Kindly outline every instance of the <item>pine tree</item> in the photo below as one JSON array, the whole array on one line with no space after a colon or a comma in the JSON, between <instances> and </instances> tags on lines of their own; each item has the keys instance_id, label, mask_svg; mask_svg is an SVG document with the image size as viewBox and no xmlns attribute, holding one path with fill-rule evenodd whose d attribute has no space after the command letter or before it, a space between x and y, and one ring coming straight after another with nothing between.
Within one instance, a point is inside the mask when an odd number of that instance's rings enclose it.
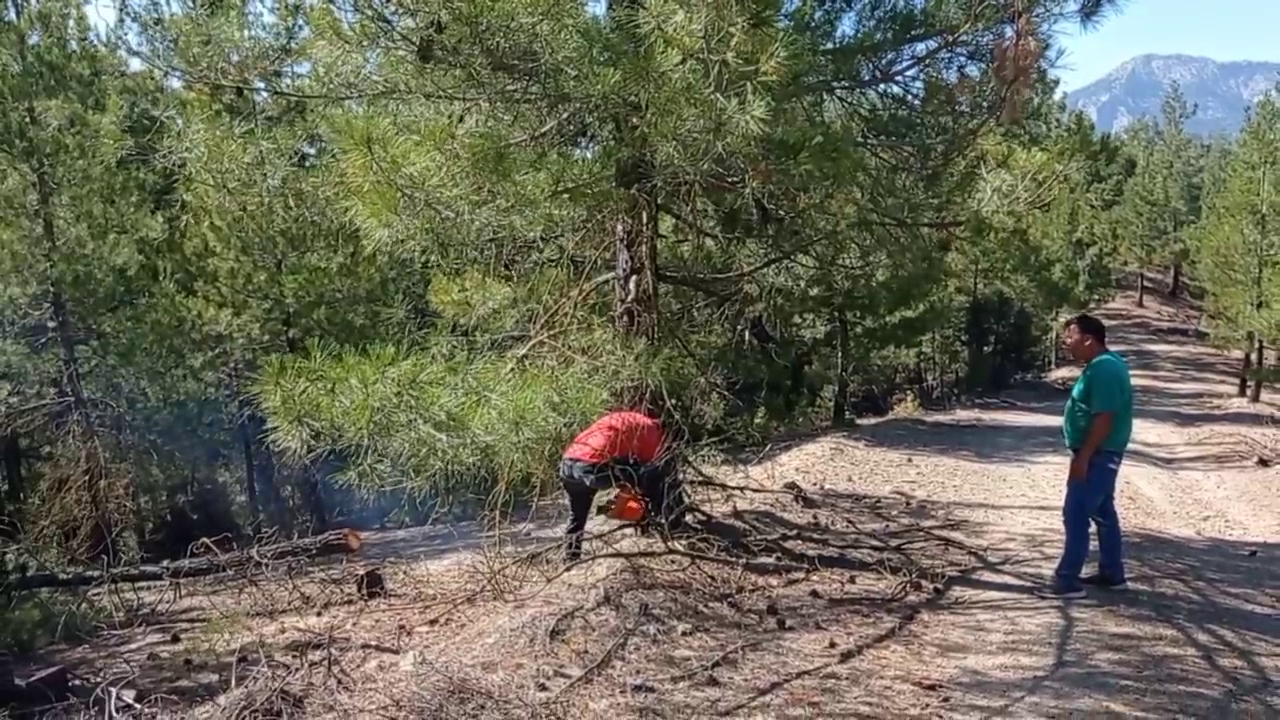
<instances>
[{"instance_id":1,"label":"pine tree","mask_svg":"<svg viewBox=\"0 0 1280 720\"><path fill-rule=\"evenodd\" d=\"M1126 189L1125 201L1120 212L1126 224L1127 254L1131 263L1138 269L1138 303L1141 308L1145 301L1145 271L1156 264L1170 267L1169 294L1177 297L1182 291L1184 266L1188 255L1187 236L1200 215L1200 157L1193 139L1186 133L1185 124L1195 114L1195 108L1188 105L1178 85L1173 83L1162 101L1160 120L1154 123L1143 119L1126 129L1125 142L1135 161L1134 174Z\"/></svg>"},{"instance_id":2,"label":"pine tree","mask_svg":"<svg viewBox=\"0 0 1280 720\"><path fill-rule=\"evenodd\" d=\"M130 526L133 493L128 472L115 471L120 444L108 429L114 406L96 391L106 389L94 375L103 371L101 351L119 329L113 323L136 290L142 250L154 229L142 179L121 163L127 144L120 92L125 72L123 61L92 34L82 5L58 0L10 0L0 13L0 167L0 205L0 251L5 303L1 311L18 333L8 346L19 367L16 403L6 414L11 426L42 435L57 459L41 489L43 529L55 524L68 551L88 559L118 560L123 550L116 529Z\"/></svg>"},{"instance_id":3,"label":"pine tree","mask_svg":"<svg viewBox=\"0 0 1280 720\"><path fill-rule=\"evenodd\" d=\"M1197 108L1188 104L1177 83L1171 85L1162 101L1156 168L1160 178L1161 200L1159 207L1161 214L1160 226L1163 236L1161 259L1170 267L1169 293L1170 297L1178 297L1182 292L1184 266L1188 255L1187 233L1199 217L1200 180L1202 173L1199 163L1200 159L1194 140L1187 134L1185 128L1187 121L1194 117Z\"/></svg>"},{"instance_id":4,"label":"pine tree","mask_svg":"<svg viewBox=\"0 0 1280 720\"><path fill-rule=\"evenodd\" d=\"M4 417L4 465L12 490L94 480L66 506L81 525L106 508L113 533L133 516L139 547L185 551L189 534L238 533L237 524L324 524L349 487L371 497L395 485L443 498L537 488L569 432L608 406L646 391L668 396L671 414L696 435L738 437L886 408L905 399L938 400L961 384L986 390L1040 365L1054 314L1104 293L1123 162L1082 116L1066 117L1045 67L1051 29L1066 20L1095 21L1114 4L1057 0L1005 8L949 2L915 5L634 0L605 4L518 2L174 3L128 0L108 38L89 36L79 7L35 2L61 30L6 36L5 123L4 228L4 326ZM50 321L52 287L64 298L71 346L49 343L31 317ZM63 464L22 461L51 446L91 451ZM78 382L90 412L67 414ZM78 369L67 375L43 348L55 348ZM40 240L43 216L53 217L56 243ZM54 264L28 262L56 244ZM54 178L43 206L37 179Z\"/></svg>"},{"instance_id":5,"label":"pine tree","mask_svg":"<svg viewBox=\"0 0 1280 720\"><path fill-rule=\"evenodd\" d=\"M1159 258L1162 235L1162 215L1160 204L1164 198L1163 185L1157 158L1158 141L1155 127L1146 120L1140 120L1125 128L1124 143L1134 162L1134 174L1126 186L1123 202L1116 214L1121 225L1126 258L1136 270L1138 286L1137 306L1145 306L1146 271Z\"/></svg>"},{"instance_id":6,"label":"pine tree","mask_svg":"<svg viewBox=\"0 0 1280 720\"><path fill-rule=\"evenodd\" d=\"M1199 237L1197 266L1207 287L1208 307L1219 341L1241 343L1245 347L1240 392L1243 397L1251 365L1257 376L1249 398L1256 403L1262 392L1264 351L1267 340L1275 337L1280 325L1280 241L1276 220L1280 205L1280 195L1277 191L1277 176L1280 171L1280 107L1272 94L1259 101L1251 111L1228 163L1221 188L1207 199L1205 221Z\"/></svg>"}]
</instances>

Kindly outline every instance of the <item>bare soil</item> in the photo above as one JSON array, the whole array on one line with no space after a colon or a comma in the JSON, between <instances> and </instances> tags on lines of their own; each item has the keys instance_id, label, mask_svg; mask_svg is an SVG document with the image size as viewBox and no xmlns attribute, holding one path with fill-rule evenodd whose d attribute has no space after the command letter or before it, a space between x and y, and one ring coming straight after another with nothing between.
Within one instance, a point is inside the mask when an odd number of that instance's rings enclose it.
<instances>
[{"instance_id":1,"label":"bare soil","mask_svg":"<svg viewBox=\"0 0 1280 720\"><path fill-rule=\"evenodd\" d=\"M148 608L145 624L132 619L88 646L60 649L54 656L97 684L134 688L147 705L201 717L573 718L1046 717L1109 713L1131 717L1278 717L1280 703L1280 470L1266 465L1280 436L1271 426L1272 408L1234 400L1235 362L1196 340L1194 313L1153 299L1143 311L1123 297L1101 310L1115 346L1132 364L1139 403L1134 442L1122 468L1118 498L1133 589L1072 602L1038 600L1031 591L1049 576L1061 547L1060 505L1067 465L1057 427L1064 394L1047 382L948 413L892 418L774 448L744 464L716 468L696 499L711 516L704 536L664 545L595 519L589 560L563 571L544 547L555 547L560 508L540 508L525 525L492 537L473 525L372 533L359 563L281 569L281 577L194 582L116 597L118 607ZM353 574L380 563L393 596L367 602L355 598Z\"/></svg>"}]
</instances>

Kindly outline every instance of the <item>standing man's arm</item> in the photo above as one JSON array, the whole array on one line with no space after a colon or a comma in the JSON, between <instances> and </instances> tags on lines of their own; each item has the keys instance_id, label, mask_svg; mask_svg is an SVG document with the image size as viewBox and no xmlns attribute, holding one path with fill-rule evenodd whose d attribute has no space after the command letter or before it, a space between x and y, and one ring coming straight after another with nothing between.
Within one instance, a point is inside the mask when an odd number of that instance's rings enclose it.
<instances>
[{"instance_id":1,"label":"standing man's arm","mask_svg":"<svg viewBox=\"0 0 1280 720\"><path fill-rule=\"evenodd\" d=\"M1089 461L1111 431L1114 414L1111 412L1093 413L1093 415L1089 430L1085 441L1074 457L1071 465L1070 480L1084 480Z\"/></svg>"},{"instance_id":2,"label":"standing man's arm","mask_svg":"<svg viewBox=\"0 0 1280 720\"><path fill-rule=\"evenodd\" d=\"M1074 480L1084 480L1089 462L1097 450L1101 447L1112 428L1115 413L1121 410L1124 399L1124 383L1118 368L1108 365L1095 370L1095 375L1089 378L1090 384L1088 403L1093 415L1085 441L1072 460L1069 479Z\"/></svg>"}]
</instances>

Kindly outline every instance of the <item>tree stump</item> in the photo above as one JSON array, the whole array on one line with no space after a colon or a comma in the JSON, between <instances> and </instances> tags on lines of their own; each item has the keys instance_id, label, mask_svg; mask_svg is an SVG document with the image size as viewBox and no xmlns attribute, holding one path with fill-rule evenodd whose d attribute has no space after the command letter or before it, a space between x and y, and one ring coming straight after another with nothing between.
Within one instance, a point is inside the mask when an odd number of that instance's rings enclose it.
<instances>
[{"instance_id":1,"label":"tree stump","mask_svg":"<svg viewBox=\"0 0 1280 720\"><path fill-rule=\"evenodd\" d=\"M357 592L363 600L383 599L388 596L388 589L380 568L374 567L361 572L356 581Z\"/></svg>"}]
</instances>

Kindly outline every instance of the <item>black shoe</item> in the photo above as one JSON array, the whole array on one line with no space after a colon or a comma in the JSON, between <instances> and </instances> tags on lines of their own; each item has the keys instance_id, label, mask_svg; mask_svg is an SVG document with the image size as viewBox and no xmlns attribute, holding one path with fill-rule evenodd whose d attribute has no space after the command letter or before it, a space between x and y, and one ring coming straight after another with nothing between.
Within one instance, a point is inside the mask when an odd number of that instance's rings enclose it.
<instances>
[{"instance_id":1,"label":"black shoe","mask_svg":"<svg viewBox=\"0 0 1280 720\"><path fill-rule=\"evenodd\" d=\"M1130 589L1126 580L1114 581L1107 577L1100 574L1091 574L1080 579L1083 585L1096 587L1112 591L1124 591Z\"/></svg>"},{"instance_id":2,"label":"black shoe","mask_svg":"<svg viewBox=\"0 0 1280 720\"><path fill-rule=\"evenodd\" d=\"M579 561L582 556L582 545L581 540L570 539L564 543L562 551L562 558L564 565L568 566Z\"/></svg>"},{"instance_id":3,"label":"black shoe","mask_svg":"<svg viewBox=\"0 0 1280 720\"><path fill-rule=\"evenodd\" d=\"M1082 588L1068 588L1057 584L1053 584L1036 590L1035 593L1038 597L1049 599L1083 599L1087 597L1086 591Z\"/></svg>"}]
</instances>

